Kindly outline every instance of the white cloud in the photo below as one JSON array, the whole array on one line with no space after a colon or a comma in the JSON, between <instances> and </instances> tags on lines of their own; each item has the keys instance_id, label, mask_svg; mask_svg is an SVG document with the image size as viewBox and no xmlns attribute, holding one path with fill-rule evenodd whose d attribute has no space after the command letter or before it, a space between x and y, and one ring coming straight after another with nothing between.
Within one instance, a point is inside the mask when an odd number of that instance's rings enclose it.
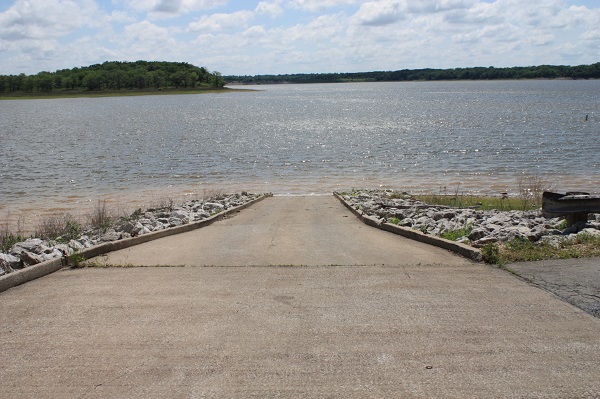
<instances>
[{"instance_id":1,"label":"white cloud","mask_svg":"<svg viewBox=\"0 0 600 399\"><path fill-rule=\"evenodd\" d=\"M137 11L149 13L151 18L171 17L189 13L201 10L206 10L216 8L224 5L228 3L228 0L114 0L114 2L124 7L129 7Z\"/></svg>"},{"instance_id":2,"label":"white cloud","mask_svg":"<svg viewBox=\"0 0 600 399\"><path fill-rule=\"evenodd\" d=\"M454 41L458 43L473 44L485 42L489 40L496 41L502 41L507 42L514 41L518 36L518 30L515 26L508 24L500 24L498 25L494 25L484 26L480 29L474 30L464 33L457 34L452 37Z\"/></svg>"},{"instance_id":3,"label":"white cloud","mask_svg":"<svg viewBox=\"0 0 600 399\"><path fill-rule=\"evenodd\" d=\"M357 23L362 25L377 26L389 25L402 19L403 17L403 6L399 0L379 0L377 1L370 1L362 4L358 12L351 18Z\"/></svg>"},{"instance_id":4,"label":"white cloud","mask_svg":"<svg viewBox=\"0 0 600 399\"><path fill-rule=\"evenodd\" d=\"M248 38L261 38L265 37L267 33L264 27L262 26L254 25L245 30L242 34L243 37Z\"/></svg>"},{"instance_id":5,"label":"white cloud","mask_svg":"<svg viewBox=\"0 0 600 399\"><path fill-rule=\"evenodd\" d=\"M207 32L215 32L243 27L247 25L248 21L253 18L253 14L251 11L243 10L228 14L220 14L204 15L196 21L189 24L188 29L189 31L206 33Z\"/></svg>"},{"instance_id":6,"label":"white cloud","mask_svg":"<svg viewBox=\"0 0 600 399\"><path fill-rule=\"evenodd\" d=\"M471 7L477 2L474 0L422 0L418 1L408 0L402 0L405 10L410 13L431 13L455 10L463 10Z\"/></svg>"},{"instance_id":7,"label":"white cloud","mask_svg":"<svg viewBox=\"0 0 600 399\"><path fill-rule=\"evenodd\" d=\"M272 17L277 17L283 14L284 11L280 4L281 4L281 0L275 0L273 1L260 1L255 9L256 13L261 14L266 14Z\"/></svg>"},{"instance_id":8,"label":"white cloud","mask_svg":"<svg viewBox=\"0 0 600 399\"><path fill-rule=\"evenodd\" d=\"M101 23L101 14L95 3L90 0L86 0L78 2L70 0L18 0L13 5L0 15L0 39L5 40L38 39L57 38L64 36L85 25L98 27Z\"/></svg>"},{"instance_id":9,"label":"white cloud","mask_svg":"<svg viewBox=\"0 0 600 399\"><path fill-rule=\"evenodd\" d=\"M310 12L321 12L334 7L349 5L352 5L360 2L356 0L292 0L288 1L289 8L298 9Z\"/></svg>"},{"instance_id":10,"label":"white cloud","mask_svg":"<svg viewBox=\"0 0 600 399\"><path fill-rule=\"evenodd\" d=\"M336 37L342 32L343 26L340 22L340 15L324 15L315 18L307 24L303 25L299 24L287 29L282 30L279 34L275 35L283 42L298 41L305 41L315 44L315 42L324 41L330 41L331 39Z\"/></svg>"},{"instance_id":11,"label":"white cloud","mask_svg":"<svg viewBox=\"0 0 600 399\"><path fill-rule=\"evenodd\" d=\"M147 43L166 42L172 40L171 36L168 29L158 26L146 20L126 26L124 30L124 36L126 40Z\"/></svg>"}]
</instances>

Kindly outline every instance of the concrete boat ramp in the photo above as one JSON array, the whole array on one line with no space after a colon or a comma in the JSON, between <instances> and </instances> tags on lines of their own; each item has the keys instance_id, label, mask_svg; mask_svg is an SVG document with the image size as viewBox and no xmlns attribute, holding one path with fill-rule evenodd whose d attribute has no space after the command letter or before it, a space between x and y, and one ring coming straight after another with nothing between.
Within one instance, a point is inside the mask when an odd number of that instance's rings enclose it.
<instances>
[{"instance_id":1,"label":"concrete boat ramp","mask_svg":"<svg viewBox=\"0 0 600 399\"><path fill-rule=\"evenodd\" d=\"M0 293L0 398L309 398L600 398L600 320L546 292L529 285L506 272L461 258L445 250L419 243L362 224L333 197L307 197L273 197L252 205L234 216L198 230L153 241L96 258L94 262L111 266L106 268L66 269Z\"/></svg>"}]
</instances>

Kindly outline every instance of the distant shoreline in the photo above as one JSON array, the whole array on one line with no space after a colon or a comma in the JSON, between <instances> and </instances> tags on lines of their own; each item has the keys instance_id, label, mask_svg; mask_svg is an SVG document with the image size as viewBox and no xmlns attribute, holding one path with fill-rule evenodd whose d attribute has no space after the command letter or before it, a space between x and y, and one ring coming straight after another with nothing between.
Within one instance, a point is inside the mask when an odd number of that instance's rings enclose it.
<instances>
[{"instance_id":1,"label":"distant shoreline","mask_svg":"<svg viewBox=\"0 0 600 399\"><path fill-rule=\"evenodd\" d=\"M321 73L267 74L250 76L230 75L222 77L227 84L237 83L242 84L311 83L378 82L455 81L492 80L530 80L547 79L551 80L560 79L577 80L600 79L600 62L595 64L574 66L556 65L545 65L522 67L475 67L440 69L425 68L419 69L407 69L392 71L355 72L341 73Z\"/></svg>"},{"instance_id":2,"label":"distant shoreline","mask_svg":"<svg viewBox=\"0 0 600 399\"><path fill-rule=\"evenodd\" d=\"M88 91L72 91L56 92L56 91L45 93L36 92L31 94L19 92L12 95L5 93L0 96L0 100L19 100L42 99L84 98L119 97L146 96L159 95L184 95L232 92L241 91L250 91L246 89L218 88L211 88L201 89L196 88L192 89L165 89L159 90L153 89L135 90L110 90Z\"/></svg>"},{"instance_id":3,"label":"distant shoreline","mask_svg":"<svg viewBox=\"0 0 600 399\"><path fill-rule=\"evenodd\" d=\"M600 78L562 78L510 78L488 79L450 79L428 80L406 80L402 81L386 80L358 79L354 80L340 81L308 82L284 81L247 82L230 81L225 84L229 87L236 86L251 86L274 85L297 85L326 84L363 83L424 83L447 82L482 82L505 81L587 81L595 81L600 80Z\"/></svg>"}]
</instances>

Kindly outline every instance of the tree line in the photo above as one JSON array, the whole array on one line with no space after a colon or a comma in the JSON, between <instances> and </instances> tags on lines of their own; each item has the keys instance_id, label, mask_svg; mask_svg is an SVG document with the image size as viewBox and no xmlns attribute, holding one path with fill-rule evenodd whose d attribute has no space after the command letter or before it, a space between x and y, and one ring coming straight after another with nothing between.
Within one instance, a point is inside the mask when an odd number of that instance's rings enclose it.
<instances>
[{"instance_id":1,"label":"tree line","mask_svg":"<svg viewBox=\"0 0 600 399\"><path fill-rule=\"evenodd\" d=\"M327 73L272 75L238 76L224 76L226 83L259 84L286 83L332 83L358 81L366 82L371 81L424 81L447 80L484 80L519 79L600 79L600 63L590 64L592 65L564 66L543 65L537 66L496 68L492 67L477 67L446 69L406 69L394 71L384 71L349 73Z\"/></svg>"},{"instance_id":2,"label":"tree line","mask_svg":"<svg viewBox=\"0 0 600 399\"><path fill-rule=\"evenodd\" d=\"M224 86L225 81L219 72L210 72L204 67L199 67L186 63L147 61L126 62L108 61L103 63L80 68L64 69L53 72L44 71L34 75L21 74L17 75L0 75L0 93L47 93L57 91L66 92L70 91L133 90L177 88L220 88Z\"/></svg>"}]
</instances>

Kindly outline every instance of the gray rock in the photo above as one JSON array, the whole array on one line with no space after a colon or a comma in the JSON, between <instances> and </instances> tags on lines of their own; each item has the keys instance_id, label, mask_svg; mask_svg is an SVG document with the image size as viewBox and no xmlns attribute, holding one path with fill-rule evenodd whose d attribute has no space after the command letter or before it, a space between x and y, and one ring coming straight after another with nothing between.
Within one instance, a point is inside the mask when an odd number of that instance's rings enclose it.
<instances>
[{"instance_id":1,"label":"gray rock","mask_svg":"<svg viewBox=\"0 0 600 399\"><path fill-rule=\"evenodd\" d=\"M555 248L559 248L562 240L562 238L558 236L543 236L539 241L540 244L546 244L551 246Z\"/></svg>"},{"instance_id":2,"label":"gray rock","mask_svg":"<svg viewBox=\"0 0 600 399\"><path fill-rule=\"evenodd\" d=\"M483 228L476 228L472 230L468 237L470 241L476 241L481 239L486 236L487 233L486 232Z\"/></svg>"},{"instance_id":3,"label":"gray rock","mask_svg":"<svg viewBox=\"0 0 600 399\"><path fill-rule=\"evenodd\" d=\"M600 230L593 228L584 228L584 229L578 232L577 235L587 234L592 236L599 237L600 237Z\"/></svg>"},{"instance_id":4,"label":"gray rock","mask_svg":"<svg viewBox=\"0 0 600 399\"><path fill-rule=\"evenodd\" d=\"M131 236L135 236L139 235L141 231L143 231L145 227L142 223L138 222L137 222L130 232Z\"/></svg>"},{"instance_id":5,"label":"gray rock","mask_svg":"<svg viewBox=\"0 0 600 399\"><path fill-rule=\"evenodd\" d=\"M21 242L14 245L10 252L14 255L19 255L23 251L30 253L39 254L44 253L48 248L45 241L37 238L31 238Z\"/></svg>"},{"instance_id":6,"label":"gray rock","mask_svg":"<svg viewBox=\"0 0 600 399\"><path fill-rule=\"evenodd\" d=\"M169 222L173 219L179 219L181 222L181 224L187 224L189 221L189 212L181 210L176 210L171 213L169 217Z\"/></svg>"},{"instance_id":7,"label":"gray rock","mask_svg":"<svg viewBox=\"0 0 600 399\"><path fill-rule=\"evenodd\" d=\"M529 228L524 226L511 226L505 230L509 233L509 237L511 237L511 239L517 238L521 238L526 239L530 241L534 241L535 239L535 234L533 234Z\"/></svg>"},{"instance_id":8,"label":"gray rock","mask_svg":"<svg viewBox=\"0 0 600 399\"><path fill-rule=\"evenodd\" d=\"M115 241L120 239L120 234L113 230L109 230L99 238L99 241L102 242L106 242Z\"/></svg>"},{"instance_id":9,"label":"gray rock","mask_svg":"<svg viewBox=\"0 0 600 399\"><path fill-rule=\"evenodd\" d=\"M415 223L413 219L411 218L403 218L398 225L400 226L407 227L412 227Z\"/></svg>"},{"instance_id":10,"label":"gray rock","mask_svg":"<svg viewBox=\"0 0 600 399\"><path fill-rule=\"evenodd\" d=\"M197 203L199 204L195 204L191 209L192 212L195 213L199 212L199 211L203 210L204 204L202 203Z\"/></svg>"},{"instance_id":11,"label":"gray rock","mask_svg":"<svg viewBox=\"0 0 600 399\"><path fill-rule=\"evenodd\" d=\"M19 255L21 262L24 266L30 266L41 263L43 260L43 258L36 254L29 252L23 250Z\"/></svg>"},{"instance_id":12,"label":"gray rock","mask_svg":"<svg viewBox=\"0 0 600 399\"><path fill-rule=\"evenodd\" d=\"M456 215L456 213L454 212L449 212L447 211L442 214L442 217L449 220L453 219Z\"/></svg>"},{"instance_id":13,"label":"gray rock","mask_svg":"<svg viewBox=\"0 0 600 399\"><path fill-rule=\"evenodd\" d=\"M64 256L62 252L55 248L50 251L51 252L46 251L45 253L38 255L42 260L43 261L51 260L56 258L60 258Z\"/></svg>"},{"instance_id":14,"label":"gray rock","mask_svg":"<svg viewBox=\"0 0 600 399\"><path fill-rule=\"evenodd\" d=\"M94 245L95 245L94 240L90 239L88 236L84 236L80 238L79 241L85 248L88 248Z\"/></svg>"},{"instance_id":15,"label":"gray rock","mask_svg":"<svg viewBox=\"0 0 600 399\"><path fill-rule=\"evenodd\" d=\"M63 244L58 244L53 247L61 253L61 256L67 256L71 255L74 251L69 245Z\"/></svg>"},{"instance_id":16,"label":"gray rock","mask_svg":"<svg viewBox=\"0 0 600 399\"><path fill-rule=\"evenodd\" d=\"M154 220L156 216L153 214L155 213L149 212L148 211L143 214L144 218L148 219L152 221Z\"/></svg>"},{"instance_id":17,"label":"gray rock","mask_svg":"<svg viewBox=\"0 0 600 399\"><path fill-rule=\"evenodd\" d=\"M428 225L433 224L434 220L426 216L421 216L415 220L415 224L418 225Z\"/></svg>"},{"instance_id":18,"label":"gray rock","mask_svg":"<svg viewBox=\"0 0 600 399\"><path fill-rule=\"evenodd\" d=\"M119 227L118 231L119 231L131 234L131 233L134 228L134 224L130 222L127 222Z\"/></svg>"},{"instance_id":19,"label":"gray rock","mask_svg":"<svg viewBox=\"0 0 600 399\"><path fill-rule=\"evenodd\" d=\"M399 225L440 235L446 231L459 229L469 224L473 229L468 238L476 246L481 246L488 242L507 241L517 238L526 239L532 242L544 242L550 239L544 237L557 237L550 242L555 242L575 237L577 233L585 230L593 234L600 231L600 213L589 217L588 223L580 223L567 230L560 232L555 228L562 222L561 218L547 219L541 216L540 211L481 211L468 208L462 209L450 209L440 206L433 206L421 203L410 198L405 199L389 198L392 193L385 191L369 190L359 192L356 197L346 197L355 209L362 209L367 215L389 219L393 217L400 219Z\"/></svg>"},{"instance_id":20,"label":"gray rock","mask_svg":"<svg viewBox=\"0 0 600 399\"><path fill-rule=\"evenodd\" d=\"M494 243L499 241L497 237L491 237L487 236L489 237L484 237L480 239L473 243L473 246L480 247L482 247L489 243Z\"/></svg>"},{"instance_id":21,"label":"gray rock","mask_svg":"<svg viewBox=\"0 0 600 399\"><path fill-rule=\"evenodd\" d=\"M204 210L199 210L194 216L194 220L201 220L210 217L210 213Z\"/></svg>"},{"instance_id":22,"label":"gray rock","mask_svg":"<svg viewBox=\"0 0 600 399\"><path fill-rule=\"evenodd\" d=\"M184 224L182 220L178 218L170 218L168 221L169 226L172 227L179 226L183 224Z\"/></svg>"},{"instance_id":23,"label":"gray rock","mask_svg":"<svg viewBox=\"0 0 600 399\"><path fill-rule=\"evenodd\" d=\"M243 193L217 197L207 202L196 200L187 201L179 205L146 210L142 213L140 209L132 214L133 220L128 221L102 234L95 229L89 229L79 238L70 240L68 245L50 243L38 238L29 239L14 245L9 254L0 254L0 274L4 274L15 268L38 263L45 260L72 254L74 250L82 250L104 242L128 238L134 235L145 234L170 227L189 223L191 219L196 220L207 218L216 211L220 211L243 204L258 197L256 194ZM371 200L374 209L378 209L381 207Z\"/></svg>"},{"instance_id":24,"label":"gray rock","mask_svg":"<svg viewBox=\"0 0 600 399\"><path fill-rule=\"evenodd\" d=\"M167 226L161 222L157 220L152 224L152 230L155 231L161 230L165 228Z\"/></svg>"},{"instance_id":25,"label":"gray rock","mask_svg":"<svg viewBox=\"0 0 600 399\"><path fill-rule=\"evenodd\" d=\"M8 254L4 254L0 253L0 275L10 273L15 269L20 268L20 259L14 255Z\"/></svg>"}]
</instances>

